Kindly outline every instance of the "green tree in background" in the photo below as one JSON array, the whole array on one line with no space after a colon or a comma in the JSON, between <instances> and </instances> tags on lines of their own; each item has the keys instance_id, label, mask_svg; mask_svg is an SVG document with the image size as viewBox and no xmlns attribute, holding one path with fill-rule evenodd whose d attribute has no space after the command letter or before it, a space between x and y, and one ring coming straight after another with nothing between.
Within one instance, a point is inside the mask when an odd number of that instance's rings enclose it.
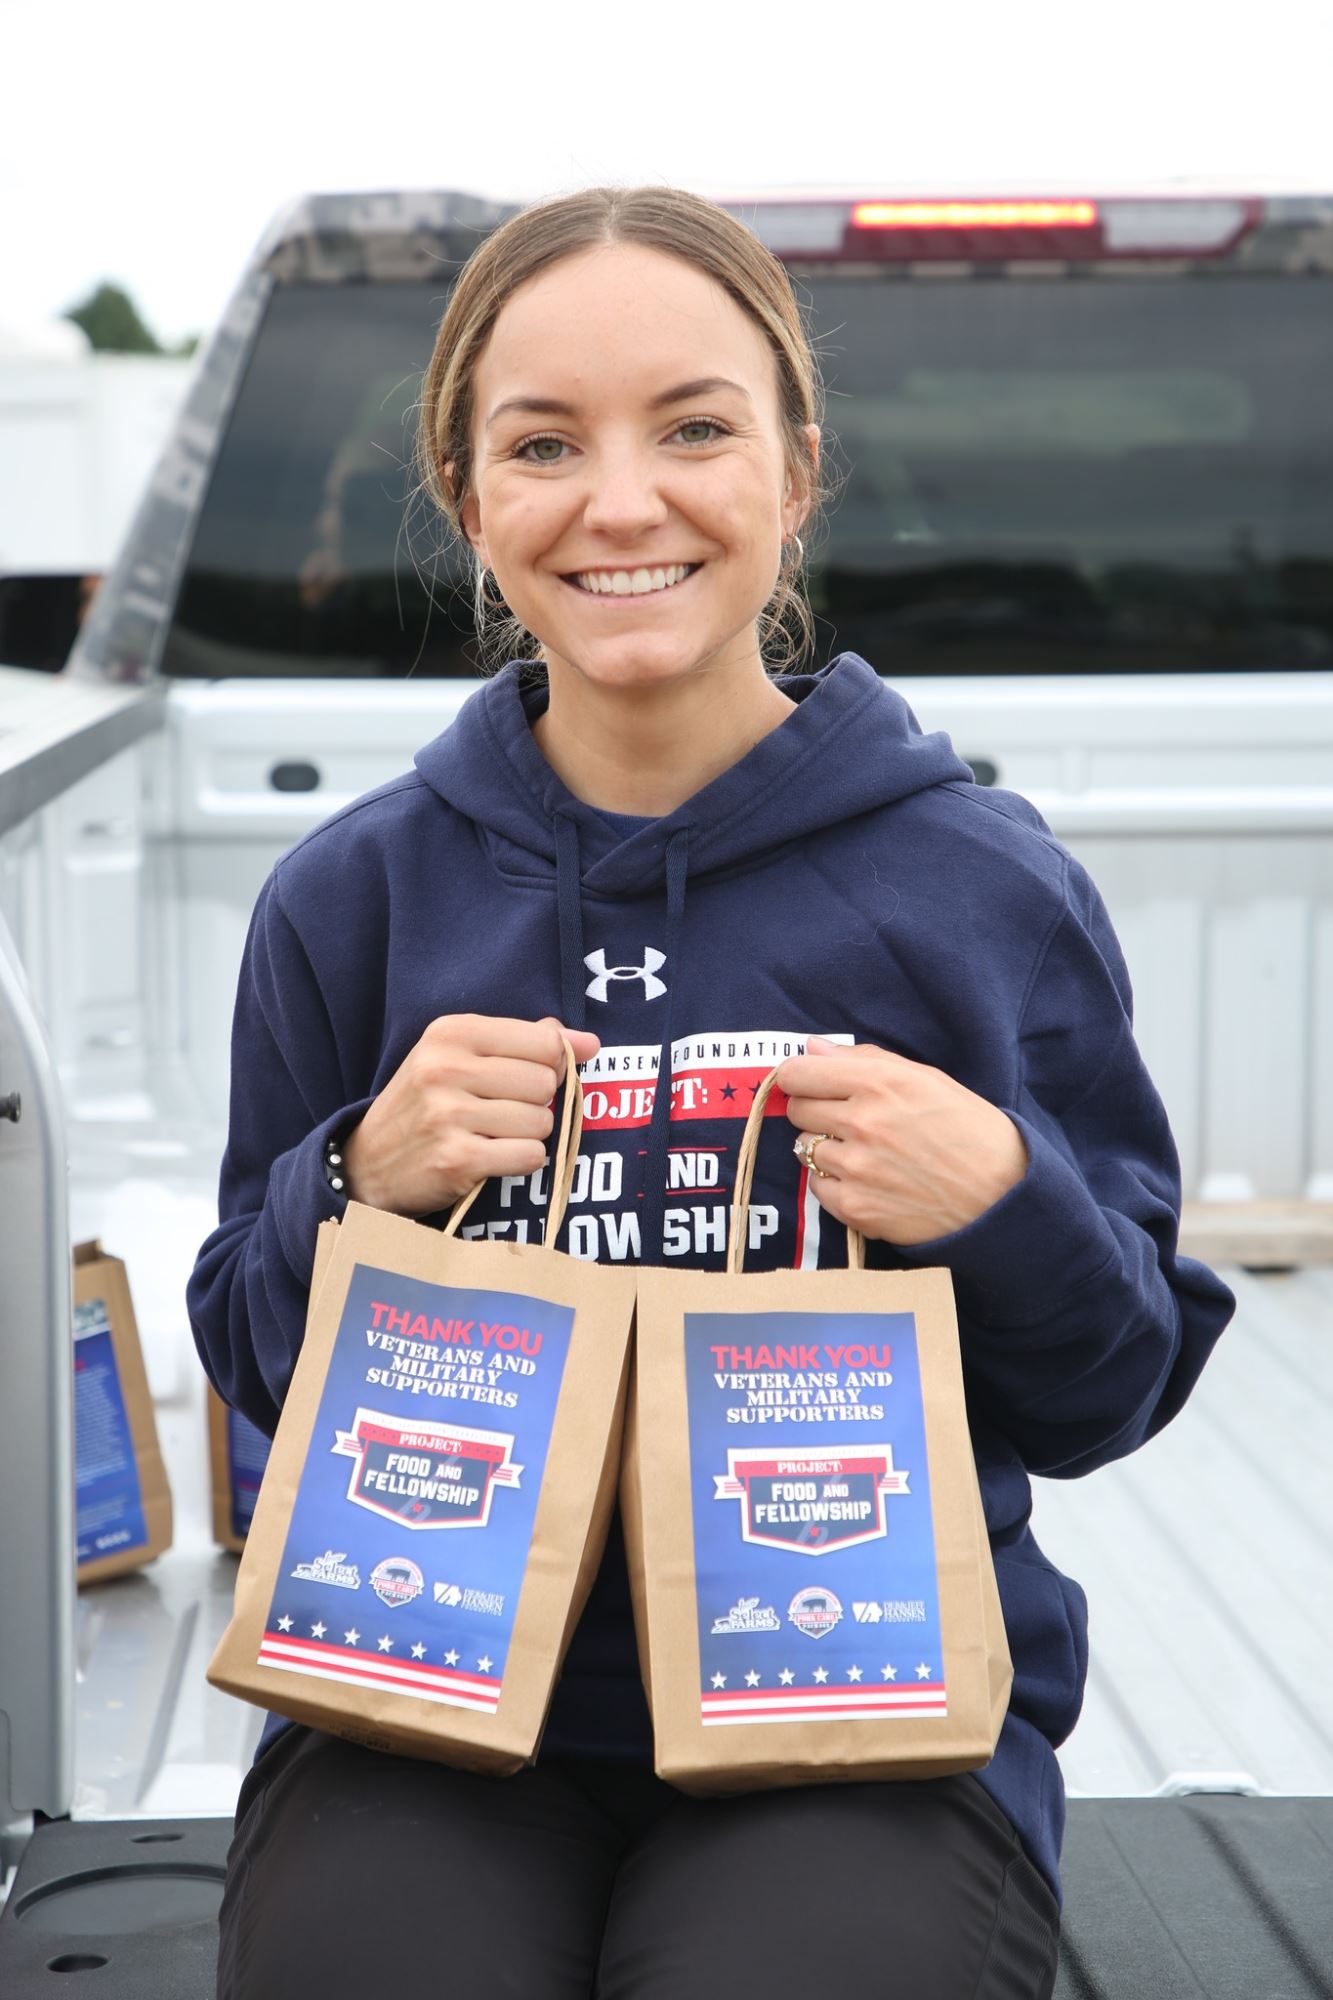
<instances>
[{"instance_id":1,"label":"green tree in background","mask_svg":"<svg viewBox=\"0 0 1333 2000\"><path fill-rule=\"evenodd\" d=\"M167 354L189 357L199 345L199 335L188 336L173 347L164 348L144 323L130 295L117 285L103 282L81 303L67 310L62 316L80 326L95 351L122 353Z\"/></svg>"}]
</instances>

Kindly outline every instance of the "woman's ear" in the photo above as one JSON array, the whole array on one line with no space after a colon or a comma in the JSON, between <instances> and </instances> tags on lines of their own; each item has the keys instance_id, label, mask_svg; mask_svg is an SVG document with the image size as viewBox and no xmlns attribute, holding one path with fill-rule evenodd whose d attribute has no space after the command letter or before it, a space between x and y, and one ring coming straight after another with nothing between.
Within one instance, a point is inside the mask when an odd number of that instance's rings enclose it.
<instances>
[{"instance_id":1,"label":"woman's ear","mask_svg":"<svg viewBox=\"0 0 1333 2000\"><path fill-rule=\"evenodd\" d=\"M797 533L811 512L813 489L817 473L821 440L819 426L813 423L802 427L808 451L808 464L795 473L789 467L784 481L783 528L786 535Z\"/></svg>"},{"instance_id":2,"label":"woman's ear","mask_svg":"<svg viewBox=\"0 0 1333 2000\"><path fill-rule=\"evenodd\" d=\"M489 560L481 528L480 511L475 495L469 490L463 501L459 513L460 525L468 541L484 567L489 567ZM450 493L454 492L455 478L455 462L449 461L443 466L443 476Z\"/></svg>"}]
</instances>

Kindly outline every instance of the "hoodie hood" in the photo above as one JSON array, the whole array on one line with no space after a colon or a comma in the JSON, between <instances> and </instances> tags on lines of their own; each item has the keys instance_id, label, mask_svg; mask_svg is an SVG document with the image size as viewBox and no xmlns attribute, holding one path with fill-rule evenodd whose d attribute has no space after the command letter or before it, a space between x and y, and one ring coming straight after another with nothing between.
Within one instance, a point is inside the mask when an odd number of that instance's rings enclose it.
<instances>
[{"instance_id":1,"label":"hoodie hood","mask_svg":"<svg viewBox=\"0 0 1333 2000\"><path fill-rule=\"evenodd\" d=\"M597 809L577 799L548 764L532 736L532 724L548 704L545 684L521 685L525 663L513 662L464 706L453 726L416 753L415 766L427 783L456 810L532 855L557 862L560 820L572 820L577 829L583 890L593 894L628 897L650 891L664 880L666 854L675 836L687 834L691 878L728 868L785 843L940 784L974 778L943 732L923 733L909 705L859 656L846 652L816 674L782 677L775 683L798 706L743 757L675 810L627 836Z\"/></svg>"}]
</instances>

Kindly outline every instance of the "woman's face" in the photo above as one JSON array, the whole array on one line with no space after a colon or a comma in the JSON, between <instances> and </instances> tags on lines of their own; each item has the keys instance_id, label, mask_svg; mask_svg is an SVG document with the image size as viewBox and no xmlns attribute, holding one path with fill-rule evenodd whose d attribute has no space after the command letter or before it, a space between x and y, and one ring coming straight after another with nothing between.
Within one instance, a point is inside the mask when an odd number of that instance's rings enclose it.
<instances>
[{"instance_id":1,"label":"woman's face","mask_svg":"<svg viewBox=\"0 0 1333 2000\"><path fill-rule=\"evenodd\" d=\"M474 478L462 511L464 528L514 614L539 639L553 668L562 661L596 685L625 686L666 681L723 664L758 663L755 620L776 584L782 542L795 532L807 508L784 465L775 359L761 330L715 281L679 258L637 245L609 244L572 255L523 285L504 306L473 376ZM819 431L809 426L813 455Z\"/></svg>"}]
</instances>

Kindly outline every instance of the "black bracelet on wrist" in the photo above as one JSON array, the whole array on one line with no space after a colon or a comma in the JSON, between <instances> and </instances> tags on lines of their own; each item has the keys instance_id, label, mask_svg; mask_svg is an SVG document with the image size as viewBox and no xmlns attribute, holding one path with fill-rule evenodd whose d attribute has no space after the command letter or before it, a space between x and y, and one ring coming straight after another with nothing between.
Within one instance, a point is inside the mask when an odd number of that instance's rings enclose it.
<instances>
[{"instance_id":1,"label":"black bracelet on wrist","mask_svg":"<svg viewBox=\"0 0 1333 2000\"><path fill-rule=\"evenodd\" d=\"M326 1141L323 1154L323 1163L326 1180L333 1191L341 1194L345 1192L345 1177L343 1171L342 1138L335 1134Z\"/></svg>"}]
</instances>

